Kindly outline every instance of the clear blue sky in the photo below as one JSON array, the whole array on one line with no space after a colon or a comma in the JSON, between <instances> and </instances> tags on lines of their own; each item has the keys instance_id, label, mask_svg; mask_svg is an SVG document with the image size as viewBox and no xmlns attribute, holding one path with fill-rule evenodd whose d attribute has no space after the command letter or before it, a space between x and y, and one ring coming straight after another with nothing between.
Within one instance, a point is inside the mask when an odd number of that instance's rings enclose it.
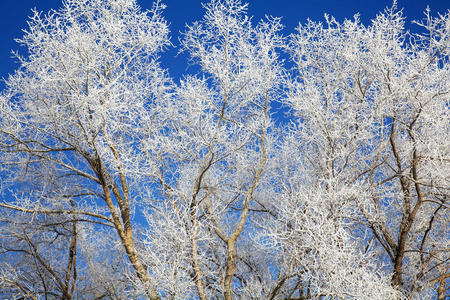
<instances>
[{"instance_id":1,"label":"clear blue sky","mask_svg":"<svg viewBox=\"0 0 450 300\"><path fill-rule=\"evenodd\" d=\"M299 22L304 23L307 18L318 21L323 20L323 14L327 13L334 16L339 20L350 18L356 13L360 13L362 22L367 24L380 11L392 4L391 0L270 0L250 0L249 5L249 15L254 16L254 20L258 20L266 15L283 17L283 22L286 27L285 33L291 33ZM0 78L5 78L18 66L11 57L11 50L16 50L20 47L14 42L14 38L21 37L21 30L27 27L27 19L31 12L31 8L35 7L41 11L48 12L50 8L58 9L61 5L61 0L1 0L0 5ZM177 46L178 33L184 29L185 24L199 19L203 13L201 3L206 1L196 0L162 0L167 6L164 16L170 22L172 41ZM404 9L404 13L408 18L408 25L412 19L422 18L424 9L428 4L434 13L440 12L444 14L450 7L450 1L446 0L398 0L398 7ZM174 58L177 49L170 49L163 58L164 67L169 68L172 75L176 76L182 73L187 64L183 57ZM137 0L143 9L147 9L151 7L153 0Z\"/></svg>"}]
</instances>

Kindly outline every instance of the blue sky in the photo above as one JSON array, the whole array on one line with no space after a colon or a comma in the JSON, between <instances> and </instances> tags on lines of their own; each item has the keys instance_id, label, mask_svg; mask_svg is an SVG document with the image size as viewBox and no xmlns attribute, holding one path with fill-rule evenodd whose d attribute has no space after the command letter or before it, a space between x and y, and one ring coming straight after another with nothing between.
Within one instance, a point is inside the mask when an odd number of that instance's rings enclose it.
<instances>
[{"instance_id":1,"label":"blue sky","mask_svg":"<svg viewBox=\"0 0 450 300\"><path fill-rule=\"evenodd\" d=\"M249 2L249 15L253 15L255 21L260 19L267 15L283 17L283 22L286 27L285 33L291 33L299 22L304 23L308 18L318 21L323 20L323 14L327 13L334 16L339 20L352 17L355 13L360 13L362 22L367 24L380 11L392 4L392 0L381 0L377 1L365 0L341 0L337 1L329 0L269 0L263 1L254 0ZM31 12L31 8L35 7L41 11L47 12L52 8L56 9L61 6L61 0L5 0L0 2L0 78L5 78L17 68L18 64L11 57L11 50L21 49L13 39L22 36L22 29L27 27L27 19ZM172 44L177 45L179 32L183 31L185 24L200 19L203 13L201 3L206 1L196 0L162 0L167 6L164 15L171 25ZM424 9L428 4L434 13L439 12L443 13L450 8L449 0L398 0L398 7L404 9L408 24L414 19L422 18ZM164 67L169 68L172 75L176 77L183 72L186 67L186 62L183 56L175 57L178 49L169 49L163 57ZM143 9L147 9L151 7L153 0L137 0Z\"/></svg>"}]
</instances>

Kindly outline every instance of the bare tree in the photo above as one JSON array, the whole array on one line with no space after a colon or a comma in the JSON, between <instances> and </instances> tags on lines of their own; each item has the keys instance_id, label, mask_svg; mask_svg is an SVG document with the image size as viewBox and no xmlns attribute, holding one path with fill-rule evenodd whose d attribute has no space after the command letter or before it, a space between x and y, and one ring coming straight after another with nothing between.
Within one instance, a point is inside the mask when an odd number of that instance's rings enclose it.
<instances>
[{"instance_id":1,"label":"bare tree","mask_svg":"<svg viewBox=\"0 0 450 300\"><path fill-rule=\"evenodd\" d=\"M340 23L331 18L327 18L326 26L311 22L298 28L298 33L292 37L289 49L297 66L298 82L291 84L291 102L302 119L301 154L308 162L319 185L328 190L337 184L339 188L333 192L333 196L348 188L358 192L347 200L353 208L360 208L358 213L344 215L349 230L356 233L360 228L359 224L370 231L371 237L362 239L376 241L374 251L376 260L389 263L392 284L409 296L437 288L440 300L445 294L445 282L449 275L448 223L449 155L449 125L448 98L450 90L448 57L449 49L448 14L433 18L427 10L424 23L419 23L426 33L410 35L404 30L404 18L395 5L378 15L370 27L363 26L357 18ZM336 206L345 205L344 197Z\"/></svg>"},{"instance_id":2,"label":"bare tree","mask_svg":"<svg viewBox=\"0 0 450 300\"><path fill-rule=\"evenodd\" d=\"M2 99L1 147L5 154L2 165L12 171L9 182L22 182L33 190L28 197L1 205L6 208L32 213L77 215L95 222L104 222L114 227L132 265L146 289L149 298L156 299L158 295L136 250L132 223L133 187L140 179L129 175L135 164L132 159L133 152L143 138L135 129L149 114L152 99L156 99L168 81L155 59L158 52L167 44L167 25L160 15L161 5L157 2L151 12L141 12L135 1L65 1L61 10L43 17L36 11L30 21L30 28L19 42L28 48L28 57L19 57L22 67L7 80L8 88ZM54 189L50 183L54 183L58 188Z\"/></svg>"}]
</instances>

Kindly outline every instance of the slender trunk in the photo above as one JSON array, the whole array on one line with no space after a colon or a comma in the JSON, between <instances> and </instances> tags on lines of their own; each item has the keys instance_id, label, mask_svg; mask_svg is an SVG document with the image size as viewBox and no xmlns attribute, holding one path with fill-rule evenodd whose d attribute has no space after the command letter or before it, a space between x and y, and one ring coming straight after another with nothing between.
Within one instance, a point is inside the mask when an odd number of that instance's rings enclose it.
<instances>
[{"instance_id":1,"label":"slender trunk","mask_svg":"<svg viewBox=\"0 0 450 300\"><path fill-rule=\"evenodd\" d=\"M405 246L407 232L403 232L402 231L401 236L399 239L399 243L396 251L396 255L394 261L394 272L392 278L392 284L397 287L402 287L402 274L403 262Z\"/></svg>"},{"instance_id":2,"label":"slender trunk","mask_svg":"<svg viewBox=\"0 0 450 300\"><path fill-rule=\"evenodd\" d=\"M411 222L409 217L411 209L409 185L402 173L403 173L401 160L395 141L395 126L394 121L391 125L391 131L389 140L390 142L392 152L396 162L397 168L397 173L399 176L400 185L403 193L403 210L404 208L402 219L400 225L399 235L397 243L395 250L394 265L394 272L392 278L392 284L397 287L402 287L402 270L406 241L410 226Z\"/></svg>"},{"instance_id":3,"label":"slender trunk","mask_svg":"<svg viewBox=\"0 0 450 300\"><path fill-rule=\"evenodd\" d=\"M195 281L200 299L202 300L206 300L207 299L206 294L204 290L202 277L202 273L200 267L200 265L198 259L198 252L197 254L198 248L197 242L198 238L198 233L199 231L198 224L195 224L194 234L192 242L192 252L193 264L193 268L195 275Z\"/></svg>"},{"instance_id":4,"label":"slender trunk","mask_svg":"<svg viewBox=\"0 0 450 300\"><path fill-rule=\"evenodd\" d=\"M154 300L159 300L160 298L156 291L156 290L151 281L146 268L137 254L135 248L134 241L133 243L131 232L126 232L126 238L122 242L125 248L127 255L141 282L144 284L146 293L149 299Z\"/></svg>"},{"instance_id":5,"label":"slender trunk","mask_svg":"<svg viewBox=\"0 0 450 300\"><path fill-rule=\"evenodd\" d=\"M445 290L446 277L442 276L441 280L439 282L438 296L438 300L444 300L445 298Z\"/></svg>"},{"instance_id":6,"label":"slender trunk","mask_svg":"<svg viewBox=\"0 0 450 300\"><path fill-rule=\"evenodd\" d=\"M146 269L141 260L137 254L134 243L132 235L132 230L130 225L126 223L125 229L120 221L117 213L113 205L109 194L109 197L106 197L112 213L113 215L113 221L122 243L126 251L126 253L140 281L144 284L147 296L152 300L160 299L149 277Z\"/></svg>"},{"instance_id":7,"label":"slender trunk","mask_svg":"<svg viewBox=\"0 0 450 300\"><path fill-rule=\"evenodd\" d=\"M119 203L119 208L122 208L120 215L117 211L112 199L112 196L108 185L106 182L103 172L98 172L99 177L104 193L105 199L112 216L112 220L123 245L126 251L126 253L139 279L144 286L148 298L152 300L159 300L160 298L148 275L146 268L137 254L134 243L132 233L132 229L129 216L129 212L127 207L123 208L122 199L116 187L112 183L112 188L114 195Z\"/></svg>"},{"instance_id":8,"label":"slender trunk","mask_svg":"<svg viewBox=\"0 0 450 300\"><path fill-rule=\"evenodd\" d=\"M73 295L74 288L76 283L76 278L77 274L76 269L76 259L77 237L76 222L74 221L72 225L72 231L73 229L72 237L70 242L69 251L69 257L66 269L65 287L64 292L64 299L72 299ZM70 284L72 280L72 285Z\"/></svg>"},{"instance_id":9,"label":"slender trunk","mask_svg":"<svg viewBox=\"0 0 450 300\"><path fill-rule=\"evenodd\" d=\"M227 249L228 253L227 258L227 262L225 278L224 285L224 299L227 300L231 300L233 299L232 292L232 279L234 274L235 268L235 260L236 256L235 249L235 241L230 239L229 239L227 243Z\"/></svg>"}]
</instances>

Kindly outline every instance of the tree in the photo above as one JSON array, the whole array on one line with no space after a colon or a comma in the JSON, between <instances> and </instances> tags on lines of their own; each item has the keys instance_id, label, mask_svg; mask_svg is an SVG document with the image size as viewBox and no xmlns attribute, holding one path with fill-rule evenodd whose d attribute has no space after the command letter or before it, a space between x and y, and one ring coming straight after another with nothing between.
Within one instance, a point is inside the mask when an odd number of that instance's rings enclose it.
<instances>
[{"instance_id":1,"label":"tree","mask_svg":"<svg viewBox=\"0 0 450 300\"><path fill-rule=\"evenodd\" d=\"M291 85L290 101L303 121L300 140L303 154L316 179L313 183L332 192L333 197L348 189L353 192L331 204L333 217L340 217L336 212L350 205L351 212L345 212L341 217L352 224L354 234L361 230L357 224L369 229L370 237L375 243L375 250L380 252L379 261L389 262L393 285L409 296L422 292L437 284L440 299L444 298L449 263L448 232L449 110L449 31L449 14L432 18L429 11L425 12L426 21L418 24L425 29L425 34L407 34L401 11L396 11L395 2L393 7L378 15L370 27L364 27L357 19L340 24L332 18L327 18L326 27L312 22L299 27L288 48L296 64L299 80Z\"/></svg>"},{"instance_id":2,"label":"tree","mask_svg":"<svg viewBox=\"0 0 450 300\"><path fill-rule=\"evenodd\" d=\"M132 153L143 138L134 128L143 127L150 116L151 99L158 97L170 80L158 66L156 55L168 42L168 31L166 22L160 16L161 4L157 2L151 12L142 12L134 1L70 1L65 1L62 10L43 17L36 11L31 19L30 28L19 42L25 45L29 51L28 57L20 59L21 67L7 82L8 88L2 99L2 149L7 153L2 164L11 167L10 182L21 182L29 196L3 206L27 213L61 214L84 218L89 222L104 222L115 228L131 264L143 283L150 298L157 298L157 293L136 249L130 210L135 197L133 186L139 183L139 178L129 173L135 166Z\"/></svg>"},{"instance_id":3,"label":"tree","mask_svg":"<svg viewBox=\"0 0 450 300\"><path fill-rule=\"evenodd\" d=\"M281 19L269 17L255 25L246 13L247 5L238 0L213 0L206 4L203 19L187 27L179 47L200 67L197 75L186 75L177 85L158 64L159 53L169 44L167 24L160 14L164 6L157 1L151 11L142 12L134 0L66 0L63 8L44 17L36 11L20 43L28 48L28 55L20 58L20 68L8 79L0 100L0 171L3 177L0 228L0 295L11 298L116 299L135 297L162 298L329 299L389 299L446 297L449 279L448 219L449 161L449 13L433 18L427 10L422 33L406 33L401 12L394 6L379 14L370 26L361 25L358 18L340 23L326 15L325 24L310 22L299 26L295 35L281 36ZM274 113L274 107L280 104L292 110L289 124Z\"/></svg>"}]
</instances>

